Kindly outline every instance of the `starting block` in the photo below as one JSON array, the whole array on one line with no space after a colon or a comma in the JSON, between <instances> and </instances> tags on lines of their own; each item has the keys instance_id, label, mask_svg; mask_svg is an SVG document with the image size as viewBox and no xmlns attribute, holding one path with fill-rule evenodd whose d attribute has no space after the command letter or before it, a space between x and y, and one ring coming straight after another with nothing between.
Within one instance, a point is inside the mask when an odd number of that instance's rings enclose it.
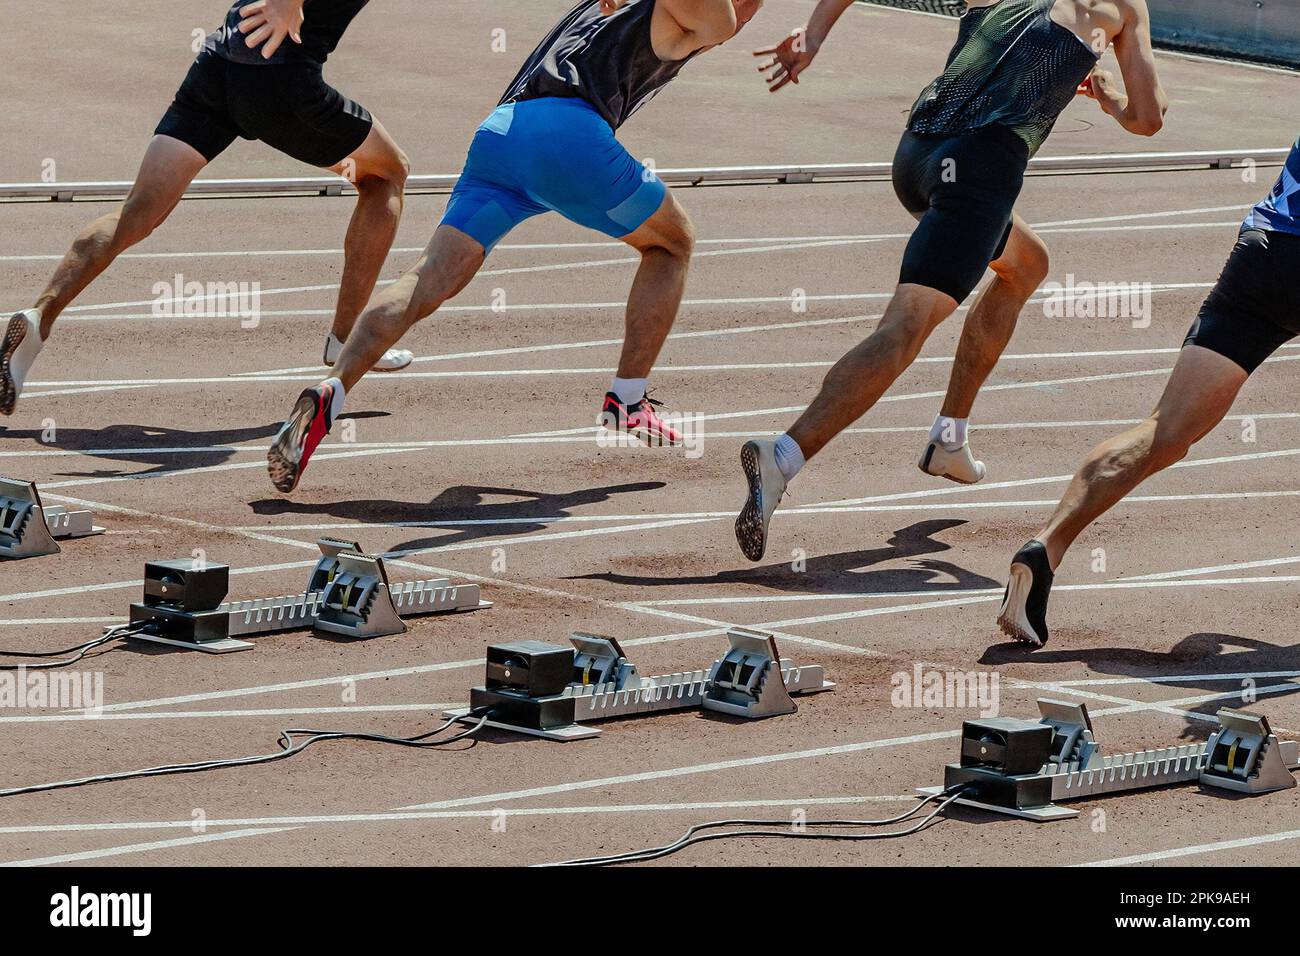
<instances>
[{"instance_id":1,"label":"starting block","mask_svg":"<svg viewBox=\"0 0 1300 956\"><path fill-rule=\"evenodd\" d=\"M57 541L102 534L105 529L94 525L92 512L85 510L72 511L62 506L43 506L36 484L0 477L0 560L14 560L55 554L61 552Z\"/></svg>"},{"instance_id":2,"label":"starting block","mask_svg":"<svg viewBox=\"0 0 1300 956\"><path fill-rule=\"evenodd\" d=\"M147 628L129 639L215 654L247 650L254 646L246 638L303 629L362 639L405 633L407 628L403 618L438 613L470 611L492 606L481 598L478 584L454 585L446 578L390 584L382 558L362 553L358 543L323 538L317 542L323 556L313 568L305 593L226 603L229 569L222 565L198 565L188 560L147 563L143 602L131 606L131 624L145 624Z\"/></svg>"},{"instance_id":3,"label":"starting block","mask_svg":"<svg viewBox=\"0 0 1300 956\"><path fill-rule=\"evenodd\" d=\"M496 712L485 726L556 740L586 739L601 734L599 729L583 725L602 720L698 708L754 719L793 713L796 708L791 697L833 690L836 685L826 679L822 665L797 665L779 657L773 635L737 628L728 632L729 650L708 669L642 678L613 638L578 633L571 637L572 648L532 641L489 647L485 685L471 689L470 707L444 711L444 715L472 724L486 707ZM539 681L543 668L549 677Z\"/></svg>"},{"instance_id":4,"label":"starting block","mask_svg":"<svg viewBox=\"0 0 1300 956\"><path fill-rule=\"evenodd\" d=\"M1078 811L1060 806L1060 802L1191 782L1253 795L1297 786L1291 770L1300 768L1300 742L1278 740L1263 716L1227 708L1217 714L1220 726L1207 742L1105 756L1094 741L1086 706L1043 699L1038 702L1042 719L1038 722L1005 718L964 722L962 732L962 762L946 766L944 786L917 789L924 796L933 796L963 783L975 789L971 796L958 797L955 803L1042 822L1077 817Z\"/></svg>"}]
</instances>

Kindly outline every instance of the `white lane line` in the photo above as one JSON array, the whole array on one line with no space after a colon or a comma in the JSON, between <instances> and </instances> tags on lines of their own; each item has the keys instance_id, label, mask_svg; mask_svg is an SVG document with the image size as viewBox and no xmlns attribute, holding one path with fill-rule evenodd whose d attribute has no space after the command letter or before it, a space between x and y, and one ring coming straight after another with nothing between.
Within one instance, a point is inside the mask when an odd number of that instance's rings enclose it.
<instances>
[{"instance_id":1,"label":"white lane line","mask_svg":"<svg viewBox=\"0 0 1300 956\"><path fill-rule=\"evenodd\" d=\"M1069 481L1073 478L1073 473L962 486L949 486L921 490L823 502L819 503L818 507L852 506L899 500L905 500L1020 487ZM1171 466L1169 470L1288 457L1300 456L1300 447L1270 451L1208 458L1186 459Z\"/></svg>"},{"instance_id":2,"label":"white lane line","mask_svg":"<svg viewBox=\"0 0 1300 956\"><path fill-rule=\"evenodd\" d=\"M295 828L289 827L275 828L253 828L136 844L120 847L110 847L96 850L67 853L0 863L4 867L41 866L92 861L127 854L141 853L242 838L250 836L267 835L288 831Z\"/></svg>"},{"instance_id":3,"label":"white lane line","mask_svg":"<svg viewBox=\"0 0 1300 956\"><path fill-rule=\"evenodd\" d=\"M0 620L0 627L50 625L87 624L91 625L108 624L116 624L126 622L128 618L121 616L106 616L102 617L75 617L11 619Z\"/></svg>"},{"instance_id":4,"label":"white lane line","mask_svg":"<svg viewBox=\"0 0 1300 956\"><path fill-rule=\"evenodd\" d=\"M1140 581L1157 580L1239 570L1294 564L1300 562L1300 556L1282 557L1195 568L1182 570L1141 575L1129 576L1127 580Z\"/></svg>"},{"instance_id":5,"label":"white lane line","mask_svg":"<svg viewBox=\"0 0 1300 956\"><path fill-rule=\"evenodd\" d=\"M115 258L126 260L136 259L145 260L183 258L229 258L247 257L254 258L343 255L345 251L341 248L311 249L172 251L124 253ZM696 238L695 245L739 245L763 243L814 242L889 238L895 234L840 234L836 235L823 235L763 237ZM583 249L625 249L627 244L616 240L604 241L531 243L504 243L495 247L495 252L510 251ZM16 262L61 261L64 257L63 253L51 254L0 255L0 262ZM419 254L425 251L425 246L392 247L390 255ZM1188 212L1210 212L1214 209L1201 209Z\"/></svg>"},{"instance_id":6,"label":"white lane line","mask_svg":"<svg viewBox=\"0 0 1300 956\"><path fill-rule=\"evenodd\" d=\"M345 250L341 248L317 248L311 249L232 250L134 252L123 253L116 258L124 260L148 260L178 258L223 258L238 257L263 258L273 257L343 255ZM696 238L696 245L739 245L763 243L811 242L891 238L897 234L848 234ZM1108 216L1032 224L1034 228L1055 226L1126 221L1245 210L1241 203L1227 206L1205 207L1140 213L1121 216ZM504 243L496 247L496 252L511 251L581 249L611 249L624 248L625 244L616 240L530 243ZM62 261L64 253L46 254L0 255L0 262ZM423 253L425 246L394 246L389 253L398 255Z\"/></svg>"},{"instance_id":7,"label":"white lane line","mask_svg":"<svg viewBox=\"0 0 1300 956\"><path fill-rule=\"evenodd\" d=\"M985 595L1002 595L1004 589L1000 587L983 589L934 589L921 591L754 595L719 597L692 597L634 602L624 606L647 608L661 607L792 603L838 601L885 600L947 595L973 597ZM1127 589L1141 590L1158 587L1230 586L1271 583L1292 583L1300 580L1300 575L1292 576L1274 576L1145 581L1123 578L1105 582L1082 584L1058 584L1053 587L1053 593L1072 591Z\"/></svg>"},{"instance_id":8,"label":"white lane line","mask_svg":"<svg viewBox=\"0 0 1300 956\"><path fill-rule=\"evenodd\" d=\"M1096 678L1058 681L1017 681L1017 686L1047 689L1093 686L1116 686L1151 683L1158 684L1169 683L1173 684L1212 681L1238 682L1249 680L1284 678L1300 678L1300 670L1282 670L1280 671L1266 671L1192 674L1138 677Z\"/></svg>"},{"instance_id":9,"label":"white lane line","mask_svg":"<svg viewBox=\"0 0 1300 956\"><path fill-rule=\"evenodd\" d=\"M572 302L469 305L444 305L439 308L438 313L483 313L504 314L514 312L536 312L590 310L626 310L626 300L612 300L603 302ZM168 322L173 323L181 319L231 319L230 314L223 312L196 312L177 317L156 315L151 312L81 314L71 317L76 322L102 322L127 320ZM684 299L680 304L684 307L735 305L792 304L793 296L785 295ZM802 297L805 302L839 302L889 299L893 293L843 293L839 294L810 294ZM259 318L331 316L336 312L331 308L310 309L295 308L291 309L259 309ZM235 373L236 374L267 374L267 372ZM324 368L319 365L297 369Z\"/></svg>"},{"instance_id":10,"label":"white lane line","mask_svg":"<svg viewBox=\"0 0 1300 956\"><path fill-rule=\"evenodd\" d=\"M151 711L106 713L84 712L66 712L0 716L0 723L54 723L154 719L237 719L351 713L420 712L439 712L447 708L464 706L464 700L425 704L361 705L344 705L340 706L216 710L212 711Z\"/></svg>"},{"instance_id":11,"label":"white lane line","mask_svg":"<svg viewBox=\"0 0 1300 956\"><path fill-rule=\"evenodd\" d=\"M691 802L512 808L508 813L511 818L630 813L669 814L706 810L859 805L891 803L915 803L916 794L900 794ZM259 817L204 820L206 828L353 823L386 823L431 820L490 818L497 815L497 809L466 809L468 810L390 812ZM0 835L48 833L70 833L171 829L194 829L194 819L157 821L48 824L20 826L0 826Z\"/></svg>"},{"instance_id":12,"label":"white lane line","mask_svg":"<svg viewBox=\"0 0 1300 956\"><path fill-rule=\"evenodd\" d=\"M1200 694L1156 702L1136 701L1126 698L1089 691L1074 687L1059 687L1053 689L1064 694L1105 702L1126 705L1111 709L1111 713L1119 714L1154 711L1200 722L1218 724L1218 719L1215 715L1198 713L1182 709L1183 707L1225 700L1241 699L1243 693L1240 689L1224 692ZM1257 688L1254 692L1259 695L1294 692L1300 689L1296 684L1289 682ZM1283 728L1274 728L1274 730L1288 732Z\"/></svg>"},{"instance_id":13,"label":"white lane line","mask_svg":"<svg viewBox=\"0 0 1300 956\"><path fill-rule=\"evenodd\" d=\"M39 450L0 450L0 459L56 458L94 456L127 458L189 455L234 454L266 454L266 443L260 441L250 444L175 446L127 446L112 448L62 449L45 447ZM450 447L467 447L569 443L576 444L591 441L588 435L576 435L546 438L481 438L364 442L324 442L318 447L324 452L358 449L394 450L399 449L417 450ZM1121 427L1139 424L1142 418L1053 421L999 422L979 423L971 432ZM931 427L929 423L904 426L873 426L848 428L840 435L885 435L926 433ZM1300 421L1300 412L1277 412L1225 416L1224 423L1252 421ZM750 430L741 431L707 431L710 439L748 439L767 433ZM296 526L303 530L350 527L387 526L382 524L340 523ZM263 526L239 526L242 530L259 529ZM278 525L281 530L290 526Z\"/></svg>"},{"instance_id":14,"label":"white lane line","mask_svg":"<svg viewBox=\"0 0 1300 956\"><path fill-rule=\"evenodd\" d=\"M579 523L603 523L619 521L671 520L710 521L735 517L735 511L717 511L673 514L558 515L491 519L452 519L417 521L333 523L262 526L234 526L228 530L271 530L283 533L334 530L450 528L471 527L501 527ZM868 506L798 507L781 512L784 517L902 512L953 509L979 510L990 509L1049 507L1057 505L1057 498L975 502L913 503ZM1123 504L1184 503L1191 501L1243 501L1262 499L1300 497L1300 490L1279 490L1275 491L1249 491L1167 495L1130 496ZM1263 563L1295 563L1287 560Z\"/></svg>"},{"instance_id":15,"label":"white lane line","mask_svg":"<svg viewBox=\"0 0 1300 956\"><path fill-rule=\"evenodd\" d=\"M872 243L892 239L906 238L911 234L899 233L861 239L844 239L791 242L695 252L691 260L772 252L781 252ZM483 270L476 274L475 279L511 275L543 273L623 265L636 265L640 260L638 256L630 255L607 259L585 260L540 265ZM74 313L145 306L153 307L173 306L183 309L186 303L183 299L168 299L157 297L145 300L136 300L68 307L66 313ZM265 289L259 290L262 297L305 293L336 291L339 287L338 283ZM387 287L398 280L382 280L376 284L376 288Z\"/></svg>"},{"instance_id":16,"label":"white lane line","mask_svg":"<svg viewBox=\"0 0 1300 956\"><path fill-rule=\"evenodd\" d=\"M1089 862L1072 864L1077 867L1107 867L1143 865L1162 861L1212 853L1251 848L1276 843L1300 839L1300 829L1279 832L1143 853L1127 856L1110 858Z\"/></svg>"},{"instance_id":17,"label":"white lane line","mask_svg":"<svg viewBox=\"0 0 1300 956\"><path fill-rule=\"evenodd\" d=\"M767 252L850 246L909 239L912 233L900 232L860 237L791 242L750 246L746 248L696 251L691 260L724 256L743 255ZM1099 233L1141 231L1145 232L1238 227L1241 220L1182 223L1141 223L1122 225L1076 226L1032 226L1039 234ZM551 272L634 264L640 261L634 256L483 270L475 278ZM72 314L146 306L153 307L171 303L183 309L186 304L184 300L152 298L145 300L135 300L68 307L65 313ZM260 290L260 296L300 294L337 291L338 282ZM375 288L382 288L392 284L397 280L380 280Z\"/></svg>"},{"instance_id":18,"label":"white lane line","mask_svg":"<svg viewBox=\"0 0 1300 956\"><path fill-rule=\"evenodd\" d=\"M48 380L30 382L31 387L50 388L67 388L69 392L106 386L128 388L175 385L218 384L232 382L313 382L324 370L323 365L300 368L203 377L122 379ZM608 373L606 366L451 370L449 371L406 371L385 376L381 379L391 383L409 379L430 379L475 377L547 375L595 375ZM999 358L1001 362L1054 360L1058 359L1074 361L1089 358L1151 357L1179 353L1178 348L1149 348L1025 353L1008 353ZM830 367L835 361L818 359L805 361L716 363L691 365L665 364L657 368L657 372L691 373L705 371L769 370ZM951 355L919 357L913 365L951 365L956 358ZM867 320L865 315L835 322ZM804 327L801 323L782 323L783 328L796 325ZM708 335L725 334L709 330ZM737 335L746 330L733 330Z\"/></svg>"}]
</instances>

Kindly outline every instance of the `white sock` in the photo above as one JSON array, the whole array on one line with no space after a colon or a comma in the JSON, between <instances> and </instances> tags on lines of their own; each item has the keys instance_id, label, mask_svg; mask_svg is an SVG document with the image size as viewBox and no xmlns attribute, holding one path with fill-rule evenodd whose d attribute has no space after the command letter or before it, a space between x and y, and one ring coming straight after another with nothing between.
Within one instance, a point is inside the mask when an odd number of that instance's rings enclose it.
<instances>
[{"instance_id":1,"label":"white sock","mask_svg":"<svg viewBox=\"0 0 1300 956\"><path fill-rule=\"evenodd\" d=\"M806 464L805 457L798 443L788 434L782 434L775 443L775 452L776 462L787 482L793 479Z\"/></svg>"},{"instance_id":2,"label":"white sock","mask_svg":"<svg viewBox=\"0 0 1300 956\"><path fill-rule=\"evenodd\" d=\"M935 420L930 432L930 441L942 444L946 451L955 452L965 445L967 441L969 423L968 419L959 419L940 415Z\"/></svg>"},{"instance_id":3,"label":"white sock","mask_svg":"<svg viewBox=\"0 0 1300 956\"><path fill-rule=\"evenodd\" d=\"M624 405L634 405L645 397L648 379L644 378L631 378L627 379L615 377L610 389Z\"/></svg>"},{"instance_id":4,"label":"white sock","mask_svg":"<svg viewBox=\"0 0 1300 956\"><path fill-rule=\"evenodd\" d=\"M336 421L343 409L346 397L346 392L340 379L336 378L331 378L324 381L321 385L330 385L334 389L330 415L331 422Z\"/></svg>"}]
</instances>

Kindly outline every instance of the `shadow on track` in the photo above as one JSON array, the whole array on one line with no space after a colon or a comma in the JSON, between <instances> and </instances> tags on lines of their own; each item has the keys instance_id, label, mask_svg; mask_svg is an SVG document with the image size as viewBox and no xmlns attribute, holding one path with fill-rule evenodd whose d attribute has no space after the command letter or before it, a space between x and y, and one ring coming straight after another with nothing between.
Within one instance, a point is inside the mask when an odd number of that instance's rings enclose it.
<instances>
[{"instance_id":1,"label":"shadow on track","mask_svg":"<svg viewBox=\"0 0 1300 956\"><path fill-rule=\"evenodd\" d=\"M947 561L926 559L916 561L913 567L876 570L863 570L872 566L900 559L918 558L951 550L953 546L934 539L937 534L965 524L965 520L943 519L922 521L896 531L884 547L812 557L808 557L802 570L796 570L790 562L724 571L709 575L652 576L605 572L573 576L570 580L596 580L641 587L657 587L683 585L756 585L787 593L896 593L922 590L935 592L1000 587L1000 582L974 573ZM935 583L940 576L950 576L951 582Z\"/></svg>"}]
</instances>

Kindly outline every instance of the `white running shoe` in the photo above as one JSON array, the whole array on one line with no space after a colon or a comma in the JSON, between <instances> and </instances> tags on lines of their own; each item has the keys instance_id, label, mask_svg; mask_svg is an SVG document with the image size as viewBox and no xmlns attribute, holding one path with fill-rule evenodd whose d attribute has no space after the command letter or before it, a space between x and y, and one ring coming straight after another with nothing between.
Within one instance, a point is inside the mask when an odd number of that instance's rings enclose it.
<instances>
[{"instance_id":1,"label":"white running shoe","mask_svg":"<svg viewBox=\"0 0 1300 956\"><path fill-rule=\"evenodd\" d=\"M981 461L975 460L967 443L956 451L948 451L942 443L931 441L927 445L918 462L918 467L924 472L933 476L946 478L955 482L965 484L974 484L982 480L986 474L985 464Z\"/></svg>"},{"instance_id":2,"label":"white running shoe","mask_svg":"<svg viewBox=\"0 0 1300 956\"><path fill-rule=\"evenodd\" d=\"M403 349L390 349L373 367L373 371L389 372L404 369L413 362L414 356L411 351ZM337 361L343 348L343 343L332 332L327 336L324 354L323 364L328 367L332 367Z\"/></svg>"},{"instance_id":3,"label":"white running shoe","mask_svg":"<svg viewBox=\"0 0 1300 956\"><path fill-rule=\"evenodd\" d=\"M15 313L8 321L0 348L0 414L12 415L31 366L43 345L40 333L40 312L34 308Z\"/></svg>"},{"instance_id":4,"label":"white running shoe","mask_svg":"<svg viewBox=\"0 0 1300 956\"><path fill-rule=\"evenodd\" d=\"M742 466L748 485L747 500L736 521L735 532L739 546L747 558L755 562L761 560L765 552L768 530L771 518L786 490L787 482L776 461L775 442L770 440L750 440L743 445L741 455Z\"/></svg>"}]
</instances>

